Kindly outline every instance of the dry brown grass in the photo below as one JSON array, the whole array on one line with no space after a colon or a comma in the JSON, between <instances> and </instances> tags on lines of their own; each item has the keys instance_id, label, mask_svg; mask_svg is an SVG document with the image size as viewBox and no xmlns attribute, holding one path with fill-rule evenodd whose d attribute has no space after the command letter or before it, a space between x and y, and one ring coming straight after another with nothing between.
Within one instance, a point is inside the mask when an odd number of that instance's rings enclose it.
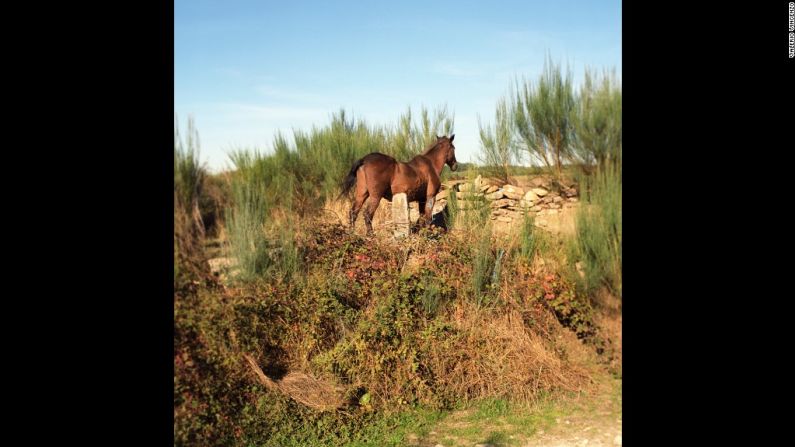
<instances>
[{"instance_id":1,"label":"dry brown grass","mask_svg":"<svg viewBox=\"0 0 795 447\"><path fill-rule=\"evenodd\" d=\"M290 372L277 381L272 380L265 374L251 355L243 354L260 383L270 390L280 392L301 404L318 411L332 411L341 407L344 403L343 390L339 387L329 382L320 380L312 376L299 372Z\"/></svg>"},{"instance_id":2,"label":"dry brown grass","mask_svg":"<svg viewBox=\"0 0 795 447\"><path fill-rule=\"evenodd\" d=\"M444 343L435 345L431 351L429 363L440 384L455 395L471 399L490 397L500 397L518 400L534 400L543 392L558 390L575 391L585 391L590 378L585 367L562 359L560 354L561 346L556 346L555 341L546 339L527 326L519 311L512 311L499 315L486 312L468 303L459 303L453 311L453 319L458 330L458 336L451 338Z\"/></svg>"}]
</instances>

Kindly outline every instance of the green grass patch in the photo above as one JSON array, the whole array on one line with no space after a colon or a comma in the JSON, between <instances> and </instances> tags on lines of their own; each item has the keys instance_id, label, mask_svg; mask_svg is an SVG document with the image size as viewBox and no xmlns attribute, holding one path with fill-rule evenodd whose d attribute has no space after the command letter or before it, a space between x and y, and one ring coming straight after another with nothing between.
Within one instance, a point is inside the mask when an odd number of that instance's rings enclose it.
<instances>
[{"instance_id":1,"label":"green grass patch","mask_svg":"<svg viewBox=\"0 0 795 447\"><path fill-rule=\"evenodd\" d=\"M437 443L447 446L458 446L479 444L490 444L494 446L513 446L522 445L540 429L547 429L555 424L556 418L560 418L563 410L560 406L552 402L545 402L533 406L511 402L505 399L483 399L473 403L464 409L447 415L433 430L435 435L424 438L424 444Z\"/></svg>"},{"instance_id":2,"label":"green grass patch","mask_svg":"<svg viewBox=\"0 0 795 447\"><path fill-rule=\"evenodd\" d=\"M432 428L446 417L450 412L417 407L413 409L379 419L371 425L367 426L355 440L345 445L349 447L405 446L411 443L410 437L415 440L425 437Z\"/></svg>"}]
</instances>

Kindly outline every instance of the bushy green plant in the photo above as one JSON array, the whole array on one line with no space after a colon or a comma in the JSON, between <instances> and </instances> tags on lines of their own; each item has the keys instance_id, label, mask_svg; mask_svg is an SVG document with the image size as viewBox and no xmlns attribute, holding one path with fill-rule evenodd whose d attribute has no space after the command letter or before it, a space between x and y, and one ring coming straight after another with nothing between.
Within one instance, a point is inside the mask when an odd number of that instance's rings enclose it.
<instances>
[{"instance_id":1,"label":"bushy green plant","mask_svg":"<svg viewBox=\"0 0 795 447\"><path fill-rule=\"evenodd\" d=\"M592 295L597 289L604 287L620 298L622 294L622 198L621 165L608 163L598 169L595 173L580 180L583 203L576 215L576 236L570 244L570 255L574 264L579 265L576 276L583 292Z\"/></svg>"},{"instance_id":2,"label":"bushy green plant","mask_svg":"<svg viewBox=\"0 0 795 447\"><path fill-rule=\"evenodd\" d=\"M534 218L529 212L523 213L523 218L519 235L519 252L520 256L529 261L533 259L539 246L539 237L535 228L534 222Z\"/></svg>"},{"instance_id":3,"label":"bushy green plant","mask_svg":"<svg viewBox=\"0 0 795 447\"><path fill-rule=\"evenodd\" d=\"M239 272L239 278L245 280L252 279L267 272L273 263L269 251L271 247L266 226L270 215L270 205L267 201L266 186L259 182L248 178L249 174L242 161L231 185L233 205L227 212L226 220L227 224L229 251L236 261L236 266Z\"/></svg>"},{"instance_id":4,"label":"bushy green plant","mask_svg":"<svg viewBox=\"0 0 795 447\"><path fill-rule=\"evenodd\" d=\"M577 160L588 168L594 165L603 166L608 162L613 163L620 162L622 147L622 97L621 86L615 75L615 71L606 71L600 76L590 70L586 70L584 82L577 96L576 105L572 110L572 122L574 131L572 145Z\"/></svg>"},{"instance_id":5,"label":"bushy green plant","mask_svg":"<svg viewBox=\"0 0 795 447\"><path fill-rule=\"evenodd\" d=\"M444 287L440 280L429 274L425 274L421 278L418 284L421 290L421 301L423 309L430 318L436 314L444 297L442 292Z\"/></svg>"},{"instance_id":6,"label":"bushy green plant","mask_svg":"<svg viewBox=\"0 0 795 447\"><path fill-rule=\"evenodd\" d=\"M478 123L481 145L481 162L490 167L490 171L504 183L509 183L513 165L519 161L520 155L518 148L514 141L510 110L505 98L501 98L496 105L495 122L493 126L484 126L478 116Z\"/></svg>"},{"instance_id":7,"label":"bushy green plant","mask_svg":"<svg viewBox=\"0 0 795 447\"><path fill-rule=\"evenodd\" d=\"M492 284L491 279L494 270L495 262L495 255L492 249L491 235L490 231L483 231L474 249L473 258L472 286L477 305L482 305L487 304L489 295L487 290L488 286Z\"/></svg>"},{"instance_id":8,"label":"bushy green plant","mask_svg":"<svg viewBox=\"0 0 795 447\"><path fill-rule=\"evenodd\" d=\"M444 214L445 224L448 230L452 230L457 228L458 218L459 220L460 210L459 201L456 195L456 191L454 189L449 191L447 199L447 204L444 209Z\"/></svg>"}]
</instances>

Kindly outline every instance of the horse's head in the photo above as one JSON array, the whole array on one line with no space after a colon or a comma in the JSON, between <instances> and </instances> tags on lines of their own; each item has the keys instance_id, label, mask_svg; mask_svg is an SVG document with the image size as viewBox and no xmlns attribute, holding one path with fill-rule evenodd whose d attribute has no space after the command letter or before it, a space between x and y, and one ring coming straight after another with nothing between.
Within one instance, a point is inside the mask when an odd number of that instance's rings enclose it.
<instances>
[{"instance_id":1,"label":"horse's head","mask_svg":"<svg viewBox=\"0 0 795 447\"><path fill-rule=\"evenodd\" d=\"M449 166L452 171L457 171L457 162L455 156L455 148L453 144L453 141L455 134L454 134L449 137L443 136L437 136L437 143L445 155L445 163Z\"/></svg>"}]
</instances>

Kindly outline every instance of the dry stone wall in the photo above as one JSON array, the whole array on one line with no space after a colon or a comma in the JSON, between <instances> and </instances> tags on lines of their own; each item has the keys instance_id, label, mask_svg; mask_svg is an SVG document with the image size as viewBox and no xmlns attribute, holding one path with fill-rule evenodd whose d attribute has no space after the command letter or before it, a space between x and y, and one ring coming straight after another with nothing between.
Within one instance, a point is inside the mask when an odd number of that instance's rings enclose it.
<instances>
[{"instance_id":1,"label":"dry stone wall","mask_svg":"<svg viewBox=\"0 0 795 447\"><path fill-rule=\"evenodd\" d=\"M566 208L576 207L579 201L578 192L576 185L554 187L549 179L538 177L531 179L529 185L519 186L506 184L502 185L478 176L472 183L462 180L456 180L445 182L441 191L437 194L434 213L440 212L446 207L451 194L455 194L459 208L464 210L476 207L476 203L481 202L485 199L491 209L490 219L508 223L518 220L522 220L525 213L533 215L555 214Z\"/></svg>"}]
</instances>

